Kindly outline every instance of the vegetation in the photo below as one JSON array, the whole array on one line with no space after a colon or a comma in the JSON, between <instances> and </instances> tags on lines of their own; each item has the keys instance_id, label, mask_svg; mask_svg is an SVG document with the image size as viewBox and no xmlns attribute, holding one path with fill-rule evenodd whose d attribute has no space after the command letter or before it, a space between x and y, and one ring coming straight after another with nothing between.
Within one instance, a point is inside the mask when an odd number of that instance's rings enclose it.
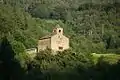
<instances>
[{"instance_id":1,"label":"vegetation","mask_svg":"<svg viewBox=\"0 0 120 80\"><path fill-rule=\"evenodd\" d=\"M120 6L119 0L90 0L1 0L0 3L0 80L120 80L119 73L120 75L120 18L120 9L119 4ZM52 56L50 50L42 51L33 59L32 60L26 52L25 54L25 49L36 47L38 39L43 36L50 33L56 24L58 24L65 29L65 35L70 38L70 45L71 49L63 52L58 52L58 55ZM102 53L107 53L110 54L106 56ZM98 53L93 55L90 53Z\"/></svg>"}]
</instances>

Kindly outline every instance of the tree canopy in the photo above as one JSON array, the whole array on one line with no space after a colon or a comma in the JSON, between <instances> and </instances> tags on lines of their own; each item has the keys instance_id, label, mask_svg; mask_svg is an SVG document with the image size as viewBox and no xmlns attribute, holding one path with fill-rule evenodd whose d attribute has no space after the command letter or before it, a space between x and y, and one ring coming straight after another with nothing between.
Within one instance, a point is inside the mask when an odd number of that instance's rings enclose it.
<instances>
[{"instance_id":1,"label":"tree canopy","mask_svg":"<svg viewBox=\"0 0 120 80\"><path fill-rule=\"evenodd\" d=\"M105 54L106 53L110 54L111 53L116 55L120 55L120 1L118 0L61 0L1 0L0 3L0 80L57 80L95 80L119 80L120 64L119 58L113 56L109 57L102 57L92 56L91 53ZM70 38L70 49L62 52L58 52L58 55L53 56L49 53L51 53L50 49L36 53L36 57L32 59L29 56L25 51L26 49L36 47L38 39L43 36L52 32L52 30L57 23L64 28L64 32L66 36ZM93 64L95 59L97 63ZM109 61L115 64L110 64L108 61Z\"/></svg>"}]
</instances>

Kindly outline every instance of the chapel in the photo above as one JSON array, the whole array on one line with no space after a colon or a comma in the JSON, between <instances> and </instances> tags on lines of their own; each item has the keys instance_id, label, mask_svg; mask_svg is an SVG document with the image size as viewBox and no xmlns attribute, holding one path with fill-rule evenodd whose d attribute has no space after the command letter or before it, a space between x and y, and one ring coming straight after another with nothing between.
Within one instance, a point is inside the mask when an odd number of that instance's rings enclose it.
<instances>
[{"instance_id":1,"label":"chapel","mask_svg":"<svg viewBox=\"0 0 120 80\"><path fill-rule=\"evenodd\" d=\"M64 33L63 28L62 28L58 25L56 25L56 26L53 30L51 34L45 36L40 38L38 41L38 47L37 45L38 52L42 50L44 50L48 48L52 50L53 51L63 51L67 49L69 49L69 38L64 35Z\"/></svg>"}]
</instances>

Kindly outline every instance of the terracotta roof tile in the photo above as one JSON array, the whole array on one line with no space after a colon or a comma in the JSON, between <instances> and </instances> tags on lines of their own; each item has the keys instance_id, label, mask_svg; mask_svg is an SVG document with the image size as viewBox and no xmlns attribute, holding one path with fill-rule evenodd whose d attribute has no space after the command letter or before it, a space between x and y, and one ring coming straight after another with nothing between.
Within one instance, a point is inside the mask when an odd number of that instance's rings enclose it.
<instances>
[{"instance_id":1,"label":"terracotta roof tile","mask_svg":"<svg viewBox=\"0 0 120 80\"><path fill-rule=\"evenodd\" d=\"M52 33L50 34L40 38L40 40L45 39L51 38L54 34L55 36L55 33Z\"/></svg>"}]
</instances>

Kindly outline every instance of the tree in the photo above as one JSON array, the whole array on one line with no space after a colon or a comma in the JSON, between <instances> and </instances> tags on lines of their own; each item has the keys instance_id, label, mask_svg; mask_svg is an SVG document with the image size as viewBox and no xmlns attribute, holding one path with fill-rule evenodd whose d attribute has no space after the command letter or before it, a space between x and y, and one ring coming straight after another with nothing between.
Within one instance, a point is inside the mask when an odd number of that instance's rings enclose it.
<instances>
[{"instance_id":1,"label":"tree","mask_svg":"<svg viewBox=\"0 0 120 80\"><path fill-rule=\"evenodd\" d=\"M24 74L23 72L24 72L19 63L20 62L16 62L18 61L15 59L15 54L10 43L9 42L5 36L2 40L0 47L0 62L1 60L0 69L0 78L3 80L17 80L15 79L20 80L21 80Z\"/></svg>"}]
</instances>

